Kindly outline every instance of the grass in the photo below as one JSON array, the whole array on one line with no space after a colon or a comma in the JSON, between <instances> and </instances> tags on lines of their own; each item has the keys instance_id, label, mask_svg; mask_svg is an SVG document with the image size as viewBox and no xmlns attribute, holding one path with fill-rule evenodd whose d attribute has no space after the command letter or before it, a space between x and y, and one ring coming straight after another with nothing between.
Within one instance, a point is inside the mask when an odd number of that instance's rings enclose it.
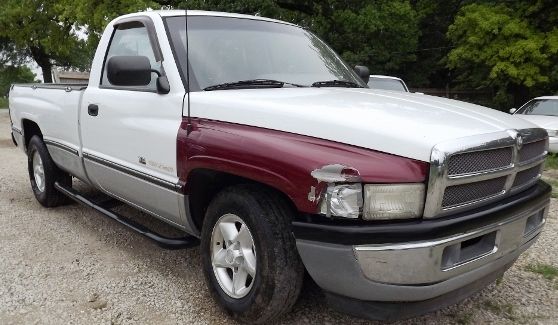
<instances>
[{"instance_id":1,"label":"grass","mask_svg":"<svg viewBox=\"0 0 558 325\"><path fill-rule=\"evenodd\" d=\"M543 180L552 186L552 192L551 197L554 198L558 198L558 180L551 178L544 177Z\"/></svg>"},{"instance_id":2,"label":"grass","mask_svg":"<svg viewBox=\"0 0 558 325\"><path fill-rule=\"evenodd\" d=\"M500 286L504 279L503 275L502 277L501 275L496 281L496 286Z\"/></svg>"},{"instance_id":3,"label":"grass","mask_svg":"<svg viewBox=\"0 0 558 325\"><path fill-rule=\"evenodd\" d=\"M558 154L549 154L546 159L545 164L545 170L554 169L558 169Z\"/></svg>"},{"instance_id":4,"label":"grass","mask_svg":"<svg viewBox=\"0 0 558 325\"><path fill-rule=\"evenodd\" d=\"M4 108L8 108L8 99L6 98L0 97L0 109Z\"/></svg>"},{"instance_id":5,"label":"grass","mask_svg":"<svg viewBox=\"0 0 558 325\"><path fill-rule=\"evenodd\" d=\"M543 180L550 184L552 187L552 192L551 196L554 198L558 198L558 154L549 154L545 161L545 166L543 176Z\"/></svg>"},{"instance_id":6,"label":"grass","mask_svg":"<svg viewBox=\"0 0 558 325\"><path fill-rule=\"evenodd\" d=\"M482 305L483 308L497 315L503 316L504 317L512 321L517 319L517 316L513 305L509 304L502 304L489 300L485 300Z\"/></svg>"},{"instance_id":7,"label":"grass","mask_svg":"<svg viewBox=\"0 0 558 325\"><path fill-rule=\"evenodd\" d=\"M467 312L465 313L459 313L455 318L456 323L460 325L467 325L472 324L473 313L471 312Z\"/></svg>"},{"instance_id":8,"label":"grass","mask_svg":"<svg viewBox=\"0 0 558 325\"><path fill-rule=\"evenodd\" d=\"M531 264L526 267L526 271L527 270L534 273L542 275L545 279L552 281L556 278L558 277L558 268L551 265L540 263L538 264Z\"/></svg>"}]
</instances>

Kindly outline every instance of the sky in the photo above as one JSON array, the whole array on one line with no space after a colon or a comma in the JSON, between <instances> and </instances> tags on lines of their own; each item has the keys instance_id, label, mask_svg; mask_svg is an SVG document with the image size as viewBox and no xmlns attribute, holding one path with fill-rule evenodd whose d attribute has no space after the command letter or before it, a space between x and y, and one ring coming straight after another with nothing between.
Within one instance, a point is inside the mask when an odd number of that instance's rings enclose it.
<instances>
[{"instance_id":1,"label":"sky","mask_svg":"<svg viewBox=\"0 0 558 325\"><path fill-rule=\"evenodd\" d=\"M36 78L39 80L43 81L43 75L41 70L37 64L34 61L26 65L32 70L32 72L36 74Z\"/></svg>"}]
</instances>

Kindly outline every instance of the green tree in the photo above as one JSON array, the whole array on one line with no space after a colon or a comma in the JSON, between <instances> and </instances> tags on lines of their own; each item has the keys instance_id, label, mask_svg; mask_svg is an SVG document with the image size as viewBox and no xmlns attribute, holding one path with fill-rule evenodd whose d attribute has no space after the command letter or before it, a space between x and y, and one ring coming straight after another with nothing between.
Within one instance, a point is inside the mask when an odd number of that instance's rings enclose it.
<instances>
[{"instance_id":1,"label":"green tree","mask_svg":"<svg viewBox=\"0 0 558 325\"><path fill-rule=\"evenodd\" d=\"M522 4L515 5L471 4L462 8L448 31L448 38L455 47L449 54L447 58L448 67L459 75L458 81L465 85L477 88L493 88L496 92L495 105L501 108L509 107L512 102L516 105L523 103L536 89L543 88L551 84L556 76L556 57L558 50L558 28L547 26L548 30L542 30L534 21L529 19L529 15L525 15L527 8ZM518 11L521 6L524 11Z\"/></svg>"},{"instance_id":2,"label":"green tree","mask_svg":"<svg viewBox=\"0 0 558 325\"><path fill-rule=\"evenodd\" d=\"M25 51L20 49L9 39L4 37L0 37L0 66L3 66L7 64L15 65L19 65L27 62L27 59Z\"/></svg>"},{"instance_id":3,"label":"green tree","mask_svg":"<svg viewBox=\"0 0 558 325\"><path fill-rule=\"evenodd\" d=\"M445 59L452 46L446 36L449 27L453 22L460 8L468 0L448 0L444 1L432 0L415 0L410 2L418 17L418 24L420 32L417 48L415 52L416 60L407 62L404 67L401 76L410 84L416 87L422 87L443 88L449 85L451 78L449 70L446 66Z\"/></svg>"},{"instance_id":4,"label":"green tree","mask_svg":"<svg viewBox=\"0 0 558 325\"><path fill-rule=\"evenodd\" d=\"M412 62L416 61L415 51L417 47L419 34L417 15L408 1L362 1L362 7L353 6L333 11L331 17L319 16L316 20L317 32L323 37L349 62L353 64L363 63L369 66L372 73L377 74L394 74L401 75L403 65L407 62Z\"/></svg>"},{"instance_id":5,"label":"green tree","mask_svg":"<svg viewBox=\"0 0 558 325\"><path fill-rule=\"evenodd\" d=\"M26 66L20 66L7 65L3 66L0 66L0 98L6 96L9 91L10 85L14 83L28 83L37 82L36 75L32 72L30 68Z\"/></svg>"},{"instance_id":6,"label":"green tree","mask_svg":"<svg viewBox=\"0 0 558 325\"><path fill-rule=\"evenodd\" d=\"M150 7L155 9L159 7L155 2L147 0L121 0L117 1L103 0L93 1L81 0L3 0L0 3L0 52L3 45L11 47L12 52L17 51L16 59L30 58L38 64L42 71L45 82L52 82L52 69L54 65L66 68L88 69L90 64L101 33L108 22L119 15L144 10ZM15 59L12 54L10 60Z\"/></svg>"},{"instance_id":7,"label":"green tree","mask_svg":"<svg viewBox=\"0 0 558 325\"><path fill-rule=\"evenodd\" d=\"M0 37L7 39L16 48L37 63L43 72L44 82L52 82L52 66L57 65L63 67L84 67L84 50L85 42L76 35L76 27L73 20L65 14L65 7L55 0L2 0L0 4Z\"/></svg>"},{"instance_id":8,"label":"green tree","mask_svg":"<svg viewBox=\"0 0 558 325\"><path fill-rule=\"evenodd\" d=\"M89 67L101 36L105 28L110 21L119 16L126 14L143 11L147 9L159 9L160 5L154 1L148 0L98 0L94 1L88 0L57 0L58 4L63 8L65 16L70 17L74 20L76 26L80 26L81 33L86 35L87 41L85 48L85 52L87 57L85 66Z\"/></svg>"}]
</instances>

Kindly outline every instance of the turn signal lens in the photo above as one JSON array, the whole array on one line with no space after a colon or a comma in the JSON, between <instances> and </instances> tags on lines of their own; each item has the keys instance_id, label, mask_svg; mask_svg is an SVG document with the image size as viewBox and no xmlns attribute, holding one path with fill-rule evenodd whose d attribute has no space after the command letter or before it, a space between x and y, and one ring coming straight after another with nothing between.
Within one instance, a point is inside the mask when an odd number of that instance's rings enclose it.
<instances>
[{"instance_id":1,"label":"turn signal lens","mask_svg":"<svg viewBox=\"0 0 558 325\"><path fill-rule=\"evenodd\" d=\"M359 182L355 184L331 185L327 188L325 197L322 201L321 208L321 213L329 217L332 216L356 219L354 218L359 218L363 202L362 195L362 186Z\"/></svg>"}]
</instances>

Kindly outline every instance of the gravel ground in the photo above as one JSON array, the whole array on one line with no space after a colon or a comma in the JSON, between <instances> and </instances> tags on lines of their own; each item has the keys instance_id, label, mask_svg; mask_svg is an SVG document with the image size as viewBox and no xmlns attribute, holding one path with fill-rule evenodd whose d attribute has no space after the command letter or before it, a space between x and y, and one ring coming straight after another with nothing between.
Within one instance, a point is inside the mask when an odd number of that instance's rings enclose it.
<instances>
[{"instance_id":1,"label":"gravel ground","mask_svg":"<svg viewBox=\"0 0 558 325\"><path fill-rule=\"evenodd\" d=\"M161 249L146 239L103 217L89 209L75 204L48 210L41 207L35 200L29 185L26 167L26 156L11 143L7 110L0 110L0 324L227 324L232 323L213 301L206 290L201 272L200 255L197 249L169 251ZM520 323L547 324L558 323L558 279L548 280L541 275L527 270L528 265L542 263L558 267L558 202L553 200L546 228L538 242L520 258L517 264L505 274L504 278L473 297L457 305L421 317L408 320L400 324L467 324L490 323L499 324ZM306 285L299 301L292 312L279 320L279 324L363 324L368 322L337 313L328 308L319 290L311 285ZM134 215L134 219L147 224L162 232L173 232L167 226L125 206L120 212Z\"/></svg>"}]
</instances>

